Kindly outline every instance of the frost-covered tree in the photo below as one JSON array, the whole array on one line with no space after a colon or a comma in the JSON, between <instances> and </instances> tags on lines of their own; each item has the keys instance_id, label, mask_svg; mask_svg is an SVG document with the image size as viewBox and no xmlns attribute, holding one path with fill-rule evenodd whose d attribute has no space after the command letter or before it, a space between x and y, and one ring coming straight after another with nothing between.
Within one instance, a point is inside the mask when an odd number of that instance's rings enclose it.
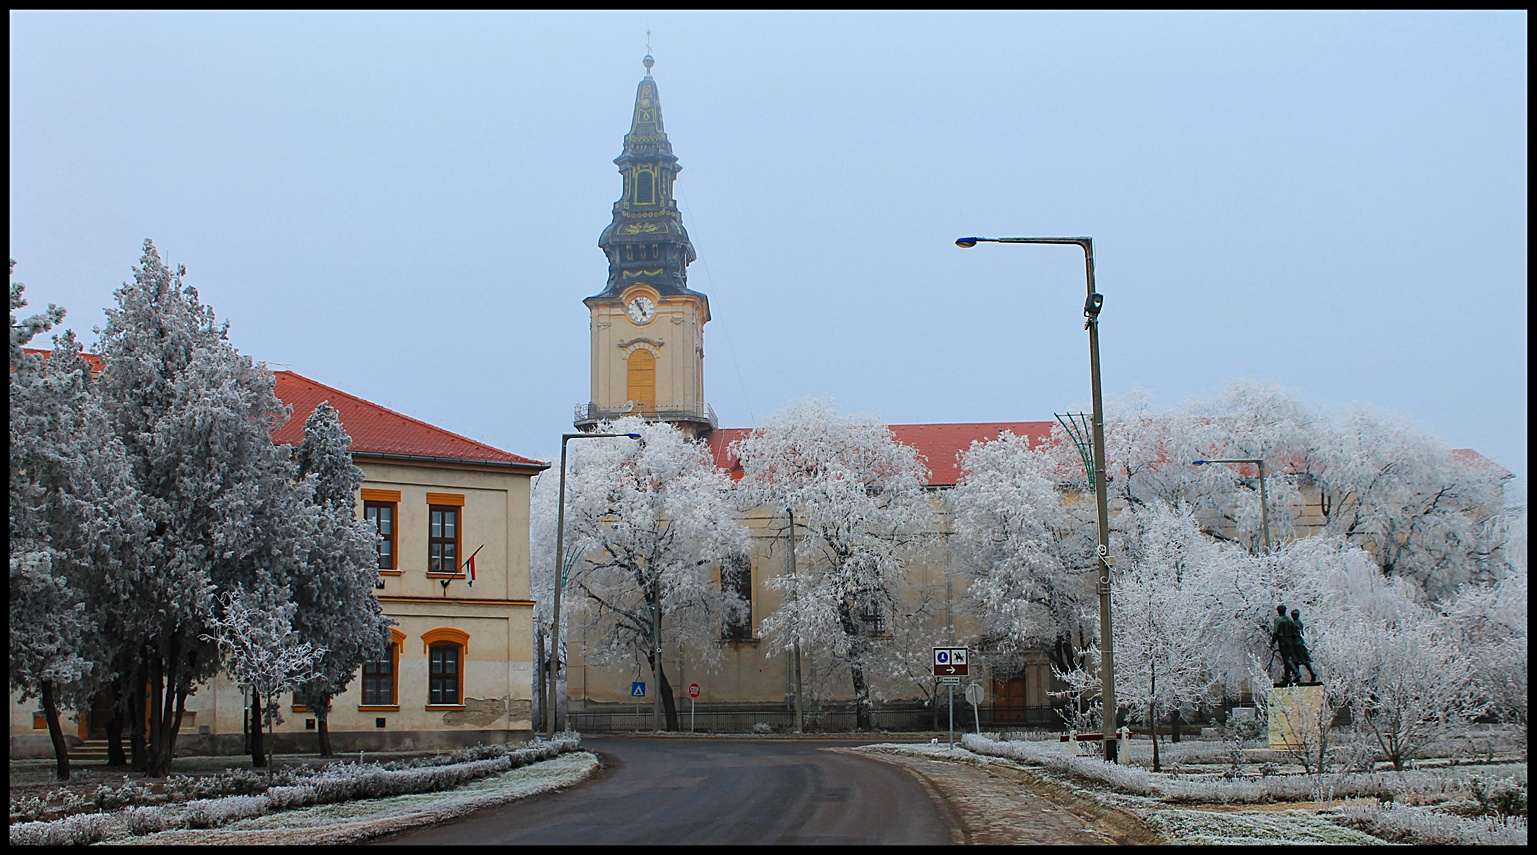
<instances>
[{"instance_id":1,"label":"frost-covered tree","mask_svg":"<svg viewBox=\"0 0 1537 855\"><path fill-rule=\"evenodd\" d=\"M365 477L350 456L351 440L334 408L323 401L306 420L304 435L295 457L304 497L313 503L306 518L313 527L308 535L309 550L301 574L292 580L293 598L298 607L293 622L301 636L325 652L315 662L314 677L300 688L299 696L316 717L320 755L332 756L327 717L332 699L343 692L365 662L377 659L388 644L388 627L396 623L383 615L373 589L378 569L378 531L356 515L356 493Z\"/></svg>"},{"instance_id":2,"label":"frost-covered tree","mask_svg":"<svg viewBox=\"0 0 1537 855\"><path fill-rule=\"evenodd\" d=\"M277 696L290 692L314 678L318 662L327 651L302 639L301 634L292 624L297 607L282 591L269 590L254 594L237 587L219 597L221 615L207 620L211 632L202 640L216 644L222 664L237 684L261 699L261 716L253 724L271 734L273 726L281 721ZM271 771L271 750L269 746L266 765Z\"/></svg>"},{"instance_id":3,"label":"frost-covered tree","mask_svg":"<svg viewBox=\"0 0 1537 855\"><path fill-rule=\"evenodd\" d=\"M136 496L123 452L92 389L91 373L72 331L56 337L51 358L45 360L18 350L39 326L33 321L18 323L12 318L12 339L18 358L10 377L11 686L24 700L38 696L48 722L61 780L69 778L67 746L59 722L60 707L88 707L93 692L111 676L112 610L123 597L131 595L130 565L123 546L142 531ZM13 310L20 294L19 286L13 289Z\"/></svg>"},{"instance_id":4,"label":"frost-covered tree","mask_svg":"<svg viewBox=\"0 0 1537 855\"><path fill-rule=\"evenodd\" d=\"M1147 392L1139 390L1123 398L1107 402L1106 449L1111 507L1136 509L1154 502L1191 509L1208 535L1238 543L1257 553L1264 552L1261 501L1257 470L1253 466L1192 465L1193 459L1256 458L1266 460L1271 536L1280 540L1291 534L1294 508L1300 503L1296 480L1283 474L1317 427L1315 414L1293 396L1275 386L1251 381L1231 383L1213 398L1166 408L1155 408Z\"/></svg>"},{"instance_id":5,"label":"frost-covered tree","mask_svg":"<svg viewBox=\"0 0 1537 855\"><path fill-rule=\"evenodd\" d=\"M962 478L949 496L958 557L972 577L967 598L992 648L1010 652L1031 649L1046 650L1054 666L1066 672L1077 665L1075 650L1088 644L1094 625L1082 616L1092 607L1093 589L1085 574L1094 568L1094 527L1083 524L1082 512L1060 488L1063 478L1063 458L1056 447L1030 448L1028 438L1006 433L993 441L976 442L961 455Z\"/></svg>"},{"instance_id":6,"label":"frost-covered tree","mask_svg":"<svg viewBox=\"0 0 1537 855\"><path fill-rule=\"evenodd\" d=\"M1369 553L1336 536L1312 536L1288 543L1262 562L1262 573L1245 587L1255 614L1269 602L1300 608L1305 627L1304 639L1323 684L1325 720L1336 710L1349 708L1357 727L1368 733L1384 756L1399 769L1428 743L1457 730L1488 708L1481 692L1473 658L1457 643L1456 624L1418 601L1427 597L1410 579L1384 575ZM1247 644L1261 670L1264 631L1250 624ZM1310 762L1322 769L1326 746L1320 743ZM1255 689L1262 692L1265 678L1259 677Z\"/></svg>"},{"instance_id":7,"label":"frost-covered tree","mask_svg":"<svg viewBox=\"0 0 1537 855\"><path fill-rule=\"evenodd\" d=\"M1219 679L1213 666L1213 648L1221 644L1223 572L1236 556L1224 555L1224 548L1201 533L1191 513L1157 503L1123 517L1122 556L1116 569L1114 639L1117 701L1129 709L1132 717L1153 729L1153 770L1159 771L1158 724L1170 711L1193 708L1211 700Z\"/></svg>"},{"instance_id":8,"label":"frost-covered tree","mask_svg":"<svg viewBox=\"0 0 1537 855\"><path fill-rule=\"evenodd\" d=\"M65 314L65 309L51 303L45 312L20 319L16 318L16 311L29 305L24 297L25 284L10 280L10 310L11 314L10 355L10 363L12 371L18 370L25 359L24 348L32 339L61 322ZM15 258L9 260L9 275L14 275L16 264Z\"/></svg>"},{"instance_id":9,"label":"frost-covered tree","mask_svg":"<svg viewBox=\"0 0 1537 855\"><path fill-rule=\"evenodd\" d=\"M58 762L57 776L66 781L70 775L67 748L60 725L54 686L76 682L92 667L80 654L84 637L95 628L84 613L84 601L54 569L55 552L42 528L40 504L46 499L48 490L30 469L28 459L40 453L43 441L32 424L27 401L43 398L41 358L25 353L23 348L37 335L61 321L65 311L51 304L47 313L18 319L15 311L26 306L23 283L10 282L11 310L9 397L10 439L9 538L9 619L11 628L10 689L22 692L21 700L40 697ZM14 275L16 261L10 260L10 273Z\"/></svg>"},{"instance_id":10,"label":"frost-covered tree","mask_svg":"<svg viewBox=\"0 0 1537 855\"><path fill-rule=\"evenodd\" d=\"M534 715L536 721L545 722L549 679L556 683L556 721L565 721L567 700L565 664L570 641L572 589L570 583L571 572L588 548L588 540L576 534L567 526L562 543L564 552L560 564L563 598L558 651L553 650L551 623L553 614L556 532L558 520L559 471L536 477L531 491L530 582L531 597L536 603L533 611L535 660L539 663L534 676Z\"/></svg>"},{"instance_id":11,"label":"frost-covered tree","mask_svg":"<svg viewBox=\"0 0 1537 855\"><path fill-rule=\"evenodd\" d=\"M1455 627L1440 616L1426 610L1406 621L1384 622L1362 619L1337 627L1319 640L1320 657L1330 663L1330 686L1343 686L1355 719L1373 735L1383 755L1400 771L1428 744L1466 725L1489 709L1489 701L1483 697L1473 663L1456 642Z\"/></svg>"},{"instance_id":12,"label":"frost-covered tree","mask_svg":"<svg viewBox=\"0 0 1537 855\"><path fill-rule=\"evenodd\" d=\"M129 660L119 704L130 711L149 709L147 729L138 713L131 715L135 764L145 773L163 777L171 763L187 695L217 670L218 658L206 626L219 613L215 595L219 590L281 588L307 556L305 547L293 537L296 494L288 451L274 445L269 432L289 414L273 392L273 374L240 355L227 339L228 329L182 280L184 271L168 269L149 240L133 280L118 289L98 346L106 367L97 383L105 408L127 452L150 531L135 547L132 559L143 569L133 596L121 604Z\"/></svg>"},{"instance_id":13,"label":"frost-covered tree","mask_svg":"<svg viewBox=\"0 0 1537 855\"><path fill-rule=\"evenodd\" d=\"M1489 582L1497 573L1508 513L1502 487L1509 474L1483 460L1458 457L1443 444L1399 419L1359 406L1337 416L1308 405L1290 391L1256 380L1234 381L1213 397L1159 409L1141 392L1107 404L1107 456L1113 505L1132 508L1156 498L1193 508L1208 534L1242 543L1256 553L1263 552L1258 471L1250 465L1191 466L1191 460L1206 458L1259 458L1266 461L1271 535L1278 541L1292 536L1305 504L1320 515L1323 534L1336 535L1370 553L1384 573L1409 579L1435 599L1445 598L1466 581Z\"/></svg>"},{"instance_id":14,"label":"frost-covered tree","mask_svg":"<svg viewBox=\"0 0 1537 855\"><path fill-rule=\"evenodd\" d=\"M573 598L571 624L600 639L591 656L598 663L633 662L650 670L662 700L668 730L679 728L675 702L660 655L664 631L669 645L681 643L709 666L719 660L718 641L723 622L743 605L717 583L712 568L749 548L748 532L736 521L730 479L716 464L705 446L668 424L630 417L600 426L599 432L640 434L643 439L599 438L572 444L566 491L565 541L582 550L570 573L568 588ZM548 567L554 565L548 552L535 560Z\"/></svg>"},{"instance_id":15,"label":"frost-covered tree","mask_svg":"<svg viewBox=\"0 0 1537 855\"><path fill-rule=\"evenodd\" d=\"M1506 511L1502 485L1510 474L1484 461L1467 462L1453 455L1443 442L1417 431L1401 420L1360 407L1345 415L1330 436L1320 464L1307 473L1322 495L1321 511L1326 521L1323 529L1367 550L1384 573L1409 579L1436 599L1445 598L1467 581L1489 582L1496 576L1502 516Z\"/></svg>"},{"instance_id":16,"label":"frost-covered tree","mask_svg":"<svg viewBox=\"0 0 1537 855\"><path fill-rule=\"evenodd\" d=\"M775 652L797 645L847 667L855 697L857 729L868 731L873 727L873 700L870 669L886 658L890 634L882 624L906 617L901 599L904 549L920 537L934 510L923 490L928 472L912 447L898 442L888 427L873 417L840 415L832 402L810 399L789 405L731 447L745 470L740 486L748 503L774 508L794 508L798 530L798 579L781 576L768 583L787 592L785 604L764 620L760 628Z\"/></svg>"},{"instance_id":17,"label":"frost-covered tree","mask_svg":"<svg viewBox=\"0 0 1537 855\"><path fill-rule=\"evenodd\" d=\"M1528 669L1528 588L1526 567L1513 563L1500 579L1489 585L1467 584L1444 607L1444 614L1456 636L1457 646L1471 663L1482 695L1501 719L1519 725L1524 736L1529 729L1528 708L1529 692ZM1518 525L1525 527L1524 511Z\"/></svg>"}]
</instances>

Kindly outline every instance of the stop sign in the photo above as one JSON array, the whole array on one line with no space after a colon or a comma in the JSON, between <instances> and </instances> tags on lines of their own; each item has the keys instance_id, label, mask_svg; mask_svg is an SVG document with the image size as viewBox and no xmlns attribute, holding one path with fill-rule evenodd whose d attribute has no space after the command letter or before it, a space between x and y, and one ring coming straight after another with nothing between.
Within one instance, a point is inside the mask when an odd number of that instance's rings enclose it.
<instances>
[{"instance_id":1,"label":"stop sign","mask_svg":"<svg viewBox=\"0 0 1537 855\"><path fill-rule=\"evenodd\" d=\"M698 698L702 689L698 683L691 683L688 688L688 694L690 698Z\"/></svg>"}]
</instances>

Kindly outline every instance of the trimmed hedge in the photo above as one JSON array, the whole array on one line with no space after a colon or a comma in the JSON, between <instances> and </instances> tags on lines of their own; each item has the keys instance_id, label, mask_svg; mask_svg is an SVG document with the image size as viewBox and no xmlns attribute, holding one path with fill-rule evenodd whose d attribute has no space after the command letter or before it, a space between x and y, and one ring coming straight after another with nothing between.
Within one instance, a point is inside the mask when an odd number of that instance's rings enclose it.
<instances>
[{"instance_id":1,"label":"trimmed hedge","mask_svg":"<svg viewBox=\"0 0 1537 855\"><path fill-rule=\"evenodd\" d=\"M263 793L194 800L182 804L134 807L122 812L130 835L143 835L180 827L206 829L275 811L323 804L445 790L548 759L579 748L580 738L578 734L562 734L552 741L537 740L522 747L479 746L427 761L432 764L390 769L375 764L343 763L331 765L304 778L300 783L270 787ZM104 839L111 819L107 813L79 814L50 822L24 822L10 826L11 845L86 845ZM252 776L240 773L233 785L243 789L249 787Z\"/></svg>"}]
</instances>

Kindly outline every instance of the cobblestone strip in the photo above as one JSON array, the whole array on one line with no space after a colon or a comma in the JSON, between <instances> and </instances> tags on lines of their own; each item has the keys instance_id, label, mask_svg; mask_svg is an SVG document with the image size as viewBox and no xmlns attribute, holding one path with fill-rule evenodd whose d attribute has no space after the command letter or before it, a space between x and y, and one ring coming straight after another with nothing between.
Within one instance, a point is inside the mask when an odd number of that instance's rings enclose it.
<instances>
[{"instance_id":1,"label":"cobblestone strip","mask_svg":"<svg viewBox=\"0 0 1537 855\"><path fill-rule=\"evenodd\" d=\"M934 785L962 823L966 843L982 845L1062 845L1145 845L1163 842L1139 820L1123 812L1082 799L1020 771L999 766L981 768L962 761L934 760L897 752L832 749L860 755L901 766Z\"/></svg>"}]
</instances>

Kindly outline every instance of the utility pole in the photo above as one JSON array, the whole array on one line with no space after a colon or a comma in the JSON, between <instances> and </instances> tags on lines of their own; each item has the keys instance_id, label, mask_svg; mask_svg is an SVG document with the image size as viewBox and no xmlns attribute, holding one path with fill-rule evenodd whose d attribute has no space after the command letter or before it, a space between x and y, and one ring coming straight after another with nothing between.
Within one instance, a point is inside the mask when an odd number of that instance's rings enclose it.
<instances>
[{"instance_id":1,"label":"utility pole","mask_svg":"<svg viewBox=\"0 0 1537 855\"><path fill-rule=\"evenodd\" d=\"M1258 470L1261 505L1262 534L1263 540L1262 554L1268 554L1273 548L1268 520L1268 498L1266 488L1265 464L1263 458L1228 458L1224 459L1198 459L1191 462L1198 466L1216 463L1229 464L1253 464L1257 466Z\"/></svg>"},{"instance_id":2,"label":"utility pole","mask_svg":"<svg viewBox=\"0 0 1537 855\"><path fill-rule=\"evenodd\" d=\"M797 619L797 636L792 648L795 698L795 729L798 734L804 732L803 694L800 646L798 634L798 616ZM790 574L792 583L791 590L792 604L797 599L798 581L795 545L795 527L793 509L786 507L789 518L788 536L789 540L788 558Z\"/></svg>"},{"instance_id":3,"label":"utility pole","mask_svg":"<svg viewBox=\"0 0 1537 855\"><path fill-rule=\"evenodd\" d=\"M661 606L659 580L654 578L652 582L653 606L651 611L652 619L652 645L654 692L653 696L654 716L654 730L659 732L664 730L661 678L662 669L660 632L661 620L660 610Z\"/></svg>"}]
</instances>

